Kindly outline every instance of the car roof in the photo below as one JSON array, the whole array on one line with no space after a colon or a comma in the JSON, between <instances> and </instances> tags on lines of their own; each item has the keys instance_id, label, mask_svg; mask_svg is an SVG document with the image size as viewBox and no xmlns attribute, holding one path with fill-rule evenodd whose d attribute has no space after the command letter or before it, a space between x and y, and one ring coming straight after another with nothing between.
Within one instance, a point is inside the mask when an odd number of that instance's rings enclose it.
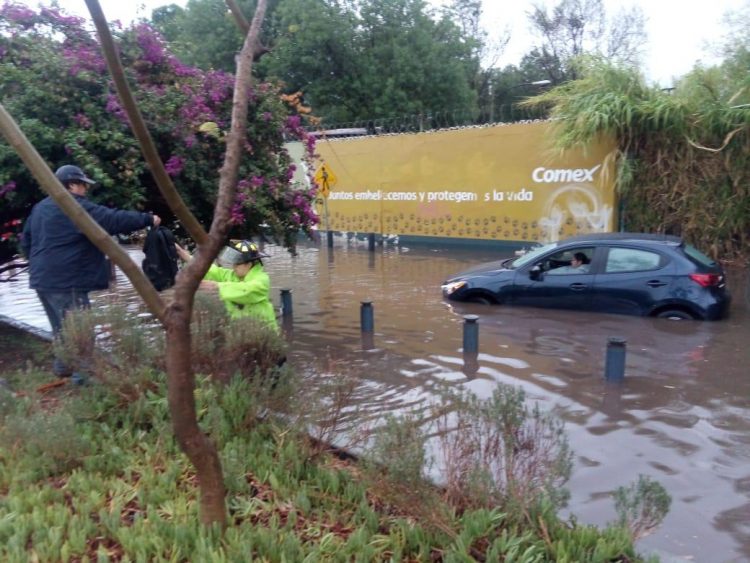
<instances>
[{"instance_id":1,"label":"car roof","mask_svg":"<svg viewBox=\"0 0 750 563\"><path fill-rule=\"evenodd\" d=\"M653 233L610 232L612 233L592 233L573 236L559 242L561 244L591 242L601 243L612 242L623 242L627 241L663 244L671 246L678 246L682 244L683 240L679 236Z\"/></svg>"}]
</instances>

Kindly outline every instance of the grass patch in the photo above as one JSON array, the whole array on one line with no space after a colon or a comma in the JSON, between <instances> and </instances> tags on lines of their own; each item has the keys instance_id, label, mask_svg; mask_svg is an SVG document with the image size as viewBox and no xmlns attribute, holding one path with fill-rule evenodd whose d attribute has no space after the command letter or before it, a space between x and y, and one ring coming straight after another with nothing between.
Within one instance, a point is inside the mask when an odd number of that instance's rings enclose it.
<instances>
[{"instance_id":1,"label":"grass patch","mask_svg":"<svg viewBox=\"0 0 750 563\"><path fill-rule=\"evenodd\" d=\"M40 393L37 384L50 376L34 369L0 373L18 393L0 415L0 560L7 561L176 561L529 561L642 561L633 548L633 534L626 524L636 521L644 503L636 500L637 489L621 494L627 501L628 521L600 529L559 519L548 494L526 503L507 502L499 487L493 502L453 502L460 486L447 490L427 484L421 476L426 459L419 417L389 418L374 435L368 463L320 446L308 434L311 394L288 373L279 380L240 370L227 382L209 375L199 377L195 396L199 422L216 443L224 469L230 525L224 532L199 525L196 474L172 437L163 371L138 365L136 356L130 356L133 382L148 376L148 384L124 384L106 376L88 388L59 387ZM487 405L471 404L490 415L505 402L513 402L512 421L504 423L500 431L527 438L520 428L521 418L535 419L536 411L524 410L519 395L508 394ZM118 338L110 339L108 363L89 363L121 378L130 376L118 359ZM334 385L334 396L321 399L324 417L340 412L341 394ZM131 355L134 335L124 337L121 354ZM301 403L308 403L306 416L295 416ZM266 358L251 346L252 359ZM267 406L284 415L267 416ZM139 357L152 357L144 349ZM147 338L146 345L159 345Z\"/></svg>"}]
</instances>

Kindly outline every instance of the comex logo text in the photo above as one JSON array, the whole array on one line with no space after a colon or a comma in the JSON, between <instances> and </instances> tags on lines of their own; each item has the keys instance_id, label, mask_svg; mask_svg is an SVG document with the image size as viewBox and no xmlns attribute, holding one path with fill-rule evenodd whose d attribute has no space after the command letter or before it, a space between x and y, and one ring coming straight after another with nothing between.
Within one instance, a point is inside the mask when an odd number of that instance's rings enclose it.
<instances>
[{"instance_id":1,"label":"comex logo text","mask_svg":"<svg viewBox=\"0 0 750 563\"><path fill-rule=\"evenodd\" d=\"M590 169L547 169L543 167L539 167L533 170L532 175L533 181L537 183L551 183L574 182L593 182L593 174L602 166L599 164Z\"/></svg>"}]
</instances>

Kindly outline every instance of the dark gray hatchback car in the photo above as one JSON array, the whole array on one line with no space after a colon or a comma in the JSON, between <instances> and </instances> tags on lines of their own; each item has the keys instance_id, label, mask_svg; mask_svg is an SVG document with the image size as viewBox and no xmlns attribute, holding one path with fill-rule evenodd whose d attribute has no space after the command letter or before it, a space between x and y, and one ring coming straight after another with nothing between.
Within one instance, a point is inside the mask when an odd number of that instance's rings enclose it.
<instances>
[{"instance_id":1,"label":"dark gray hatchback car","mask_svg":"<svg viewBox=\"0 0 750 563\"><path fill-rule=\"evenodd\" d=\"M723 270L720 265L678 237L666 235L627 233L608 233L583 235L537 247L518 257L483 264L452 276L442 284L443 296L451 300L485 303L571 309L681 319L719 320L727 315L730 299Z\"/></svg>"}]
</instances>

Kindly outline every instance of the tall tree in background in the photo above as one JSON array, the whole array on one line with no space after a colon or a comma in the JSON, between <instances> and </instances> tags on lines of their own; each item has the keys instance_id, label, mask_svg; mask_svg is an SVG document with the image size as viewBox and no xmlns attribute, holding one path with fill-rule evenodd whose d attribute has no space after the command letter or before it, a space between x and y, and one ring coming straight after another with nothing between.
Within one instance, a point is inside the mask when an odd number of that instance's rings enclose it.
<instances>
[{"instance_id":1,"label":"tall tree in background","mask_svg":"<svg viewBox=\"0 0 750 563\"><path fill-rule=\"evenodd\" d=\"M492 36L480 25L483 12L483 0L452 0L442 11L444 17L458 25L464 42L471 50L472 72L470 76L471 86L478 97L478 104L482 121L491 119L493 102L492 97L496 91L493 82L497 73L495 67L510 39L510 32L497 30Z\"/></svg>"},{"instance_id":2,"label":"tall tree in background","mask_svg":"<svg viewBox=\"0 0 750 563\"><path fill-rule=\"evenodd\" d=\"M302 91L306 102L312 104L316 115L325 115L326 121L335 123L350 120L359 116L362 107L366 102L361 95L362 75L369 71L363 67L358 53L357 22L355 14L339 2L318 0L282 0L271 18L270 34L273 39L271 52L259 62L258 68L260 75L277 77L290 92Z\"/></svg>"},{"instance_id":3,"label":"tall tree in background","mask_svg":"<svg viewBox=\"0 0 750 563\"><path fill-rule=\"evenodd\" d=\"M364 117L373 116L395 117L405 115L421 114L436 110L458 110L476 107L475 94L469 85L477 61L472 58L472 46L465 42L457 25L444 18L436 22L426 13L426 4L421 0L370 0L359 5L361 35L360 40L360 54L363 67L368 70L362 85L364 94L370 94Z\"/></svg>"},{"instance_id":4,"label":"tall tree in background","mask_svg":"<svg viewBox=\"0 0 750 563\"><path fill-rule=\"evenodd\" d=\"M282 80L288 92L302 91L306 102L328 123L423 114L447 109L476 111L476 77L480 69L479 40L465 31L451 17L433 14L424 0L278 0L269 6L269 18L261 38L271 51L257 65L258 77ZM238 41L236 31L229 32L229 15L219 0L190 0L184 10L169 5L153 12L154 23L165 35L171 46L188 61L201 67L225 68L232 63L233 41ZM463 15L470 13L473 0L460 0ZM465 30L478 28L468 25Z\"/></svg>"},{"instance_id":5,"label":"tall tree in background","mask_svg":"<svg viewBox=\"0 0 750 563\"><path fill-rule=\"evenodd\" d=\"M170 44L170 50L185 63L207 70L212 69L232 72L235 67L235 57L242 45L244 38L243 32L237 25L231 12L222 0L189 0L184 8L174 4L167 4L152 10L151 22ZM236 4L243 13L253 13L257 5L257 0L237 0ZM269 42L268 31L268 23L264 23L259 40L263 46ZM267 22L280 0L269 0Z\"/></svg>"},{"instance_id":6,"label":"tall tree in background","mask_svg":"<svg viewBox=\"0 0 750 563\"><path fill-rule=\"evenodd\" d=\"M744 80L745 97L750 96L750 0L746 0L743 6L736 10L728 12L723 18L726 29L726 34L720 49L725 61L724 65L740 80Z\"/></svg>"},{"instance_id":7,"label":"tall tree in background","mask_svg":"<svg viewBox=\"0 0 750 563\"><path fill-rule=\"evenodd\" d=\"M532 50L524 57L521 66L535 66L544 72L546 78L557 84L578 78L575 60L584 54L594 55L612 63L630 66L637 65L645 39L644 17L640 9L635 7L621 9L613 18L608 18L602 0L562 0L549 10L544 5L536 4L528 15L537 40Z\"/></svg>"}]
</instances>

